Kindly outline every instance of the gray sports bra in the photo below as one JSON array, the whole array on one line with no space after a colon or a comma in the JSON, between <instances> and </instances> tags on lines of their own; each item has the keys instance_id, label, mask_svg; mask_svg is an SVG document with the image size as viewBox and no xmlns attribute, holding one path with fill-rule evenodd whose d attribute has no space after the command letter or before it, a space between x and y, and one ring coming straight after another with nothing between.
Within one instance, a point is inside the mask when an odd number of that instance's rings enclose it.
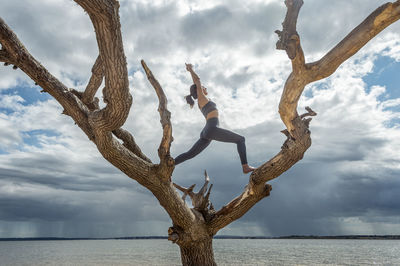
<instances>
[{"instance_id":1,"label":"gray sports bra","mask_svg":"<svg viewBox=\"0 0 400 266\"><path fill-rule=\"evenodd\" d=\"M213 101L209 100L211 101L209 101L201 108L201 112L202 112L205 118L207 118L207 115L211 112L215 110L217 110L216 105Z\"/></svg>"}]
</instances>

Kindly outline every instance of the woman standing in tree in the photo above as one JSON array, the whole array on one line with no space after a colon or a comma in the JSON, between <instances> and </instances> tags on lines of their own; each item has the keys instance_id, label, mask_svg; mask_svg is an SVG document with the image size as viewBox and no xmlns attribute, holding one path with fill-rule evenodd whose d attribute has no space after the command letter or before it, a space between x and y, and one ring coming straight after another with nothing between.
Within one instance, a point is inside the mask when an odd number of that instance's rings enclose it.
<instances>
[{"instance_id":1,"label":"woman standing in tree","mask_svg":"<svg viewBox=\"0 0 400 266\"><path fill-rule=\"evenodd\" d=\"M198 106L206 119L206 124L202 131L201 130L200 138L193 146L190 150L182 154L175 158L175 164L177 165L196 156L208 146L212 140L220 141L223 142L236 143L242 166L243 173L248 173L255 170L255 168L248 165L247 161L245 141L244 137L235 133L219 127L218 112L216 104L207 97L208 93L206 88L201 85L199 76L195 73L191 64L186 64L186 69L191 75L194 83L190 88L190 95L185 97L188 104L190 104L191 108L194 106L194 99L198 100Z\"/></svg>"}]
</instances>

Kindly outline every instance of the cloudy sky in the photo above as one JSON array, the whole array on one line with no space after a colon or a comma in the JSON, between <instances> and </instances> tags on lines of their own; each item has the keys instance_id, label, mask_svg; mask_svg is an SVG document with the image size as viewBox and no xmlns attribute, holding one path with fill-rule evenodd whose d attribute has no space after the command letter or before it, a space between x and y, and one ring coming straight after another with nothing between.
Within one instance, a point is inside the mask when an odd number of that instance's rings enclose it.
<instances>
[{"instance_id":1,"label":"cloudy sky","mask_svg":"<svg viewBox=\"0 0 400 266\"><path fill-rule=\"evenodd\" d=\"M285 52L275 50L276 36L273 31L280 29L286 10L282 0L121 0L120 12L125 51L128 59L130 86L134 101L126 126L134 135L145 154L157 163L157 149L162 134L157 109L157 97L140 67L140 58L145 60L162 85L168 97L172 117L174 141L171 150L173 157L185 151L196 141L204 124L204 119L198 110L188 108L183 98L192 82L184 66L185 62L192 62L219 109L221 125L246 136L249 163L258 167L278 152L285 138L279 131L284 128L277 111L283 85L291 69ZM302 161L270 184L274 187L271 196L259 203L243 217L219 233L223 235L254 235L277 236L287 235L400 234L400 51L400 21L388 28L343 65L329 78L307 86L299 103L299 112L309 105L319 114L311 123L313 143ZM44 93L19 70L0 66L0 237L102 237L166 235L171 222L152 194L111 166L69 117L61 115L62 110L57 102ZM2 0L0 15L19 37L31 53L54 75L70 88L84 89L98 52L93 28L87 15L72 0ZM298 21L298 30L308 62L319 59L385 0L305 0ZM241 192L249 179L242 172L235 145L213 142L205 151L195 158L176 167L172 180L184 186L203 182L202 172L206 168L214 184L211 200L218 209Z\"/></svg>"}]
</instances>

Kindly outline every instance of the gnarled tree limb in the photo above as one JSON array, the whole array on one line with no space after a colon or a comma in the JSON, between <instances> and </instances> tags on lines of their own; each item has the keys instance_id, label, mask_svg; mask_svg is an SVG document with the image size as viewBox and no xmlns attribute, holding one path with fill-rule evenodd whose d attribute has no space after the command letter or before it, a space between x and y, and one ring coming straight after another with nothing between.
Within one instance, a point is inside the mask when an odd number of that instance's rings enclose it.
<instances>
[{"instance_id":1,"label":"gnarled tree limb","mask_svg":"<svg viewBox=\"0 0 400 266\"><path fill-rule=\"evenodd\" d=\"M129 92L129 84L126 58L124 52L121 31L120 20L118 12L119 8L119 1L97 0L75 0L89 15L95 29L97 41L99 49L100 58L104 68L105 82L105 87L103 90L103 95L106 105L102 110L91 112L90 121L92 126L104 131L112 131L121 127L127 119L132 102L132 98Z\"/></svg>"},{"instance_id":2,"label":"gnarled tree limb","mask_svg":"<svg viewBox=\"0 0 400 266\"><path fill-rule=\"evenodd\" d=\"M292 61L293 71L286 82L279 106L279 113L290 134L294 137L292 131L294 128L292 121L298 116L297 109L297 103L306 85L312 82L329 76L345 61L357 52L368 42L380 32L388 26L400 18L400 0L390 3L385 4L378 8L350 33L337 45L322 58L316 62L311 63L304 65L304 56L302 52L298 35L295 28L296 24L288 16L296 18L302 4L302 0L285 0L288 10L283 26L283 32L277 31L282 40L278 42L277 47L280 49L285 49ZM294 54L296 57L292 58Z\"/></svg>"},{"instance_id":3,"label":"gnarled tree limb","mask_svg":"<svg viewBox=\"0 0 400 266\"><path fill-rule=\"evenodd\" d=\"M303 4L303 0L284 0L287 7L287 11L284 22L282 23L283 31L276 31L279 37L277 44L277 49L285 50L288 55L289 59L291 59L293 72L290 75L285 84L279 106L279 113L290 134L292 134L293 126L291 122L297 115L297 103L304 88L307 82L304 78L305 64L304 54L300 44L300 38L297 32L296 28L298 15Z\"/></svg>"},{"instance_id":4,"label":"gnarled tree limb","mask_svg":"<svg viewBox=\"0 0 400 266\"><path fill-rule=\"evenodd\" d=\"M314 81L325 78L331 75L340 65L357 52L379 33L393 23L400 19L400 0L391 3L387 3L379 7L373 12L360 24L353 30L339 43L323 57L319 60L313 63L307 64L308 74L313 82Z\"/></svg>"},{"instance_id":5,"label":"gnarled tree limb","mask_svg":"<svg viewBox=\"0 0 400 266\"><path fill-rule=\"evenodd\" d=\"M154 88L157 94L159 100L159 104L158 111L160 115L160 120L163 130L163 136L160 145L158 149L158 153L160 160L160 174L166 178L166 179L170 179L174 168L174 161L170 155L170 147L173 140L172 133L172 127L170 119L171 115L167 108L167 99L165 94L161 86L150 70L143 59L141 63L144 69L148 79Z\"/></svg>"},{"instance_id":6,"label":"gnarled tree limb","mask_svg":"<svg viewBox=\"0 0 400 266\"><path fill-rule=\"evenodd\" d=\"M213 185L211 184L209 188L208 185L210 180L208 175L206 171L205 170L204 176L205 174L205 182L202 188L197 193L193 192L193 190L195 186L195 184L194 184L188 188L185 188L175 183L173 183L173 185L184 193L182 197L183 200L185 200L186 196L189 195L191 199L193 207L197 210L200 211L207 211L209 206L212 210L213 208L211 202L210 203L209 198L211 191Z\"/></svg>"},{"instance_id":7,"label":"gnarled tree limb","mask_svg":"<svg viewBox=\"0 0 400 266\"><path fill-rule=\"evenodd\" d=\"M207 224L210 232L214 235L220 230L241 217L248 211L258 202L269 195L272 188L270 185L266 184L264 187L258 186L252 189L248 185L243 193L224 206L214 214L212 218Z\"/></svg>"},{"instance_id":8,"label":"gnarled tree limb","mask_svg":"<svg viewBox=\"0 0 400 266\"><path fill-rule=\"evenodd\" d=\"M136 143L133 136L128 131L121 128L120 129L114 130L113 133L117 138L123 141L123 146L124 146L140 158L146 161L147 162L152 163L150 159L144 154L142 152L140 148Z\"/></svg>"},{"instance_id":9,"label":"gnarled tree limb","mask_svg":"<svg viewBox=\"0 0 400 266\"><path fill-rule=\"evenodd\" d=\"M92 68L92 75L86 88L83 94L82 95L82 101L92 110L100 109L99 108L98 101L97 97L95 100L95 95L99 88L103 80L105 70L101 58L100 54L96 59L95 63Z\"/></svg>"},{"instance_id":10,"label":"gnarled tree limb","mask_svg":"<svg viewBox=\"0 0 400 266\"><path fill-rule=\"evenodd\" d=\"M276 45L277 49L286 51L289 59L294 60L293 69L295 71L302 69L305 65L304 55L300 45L300 41L299 36L296 30L297 21L299 12L303 4L302 0L301 1L285 0L285 4L287 7L287 11L284 22L282 23L283 31L276 30L275 32L279 35L279 39Z\"/></svg>"}]
</instances>

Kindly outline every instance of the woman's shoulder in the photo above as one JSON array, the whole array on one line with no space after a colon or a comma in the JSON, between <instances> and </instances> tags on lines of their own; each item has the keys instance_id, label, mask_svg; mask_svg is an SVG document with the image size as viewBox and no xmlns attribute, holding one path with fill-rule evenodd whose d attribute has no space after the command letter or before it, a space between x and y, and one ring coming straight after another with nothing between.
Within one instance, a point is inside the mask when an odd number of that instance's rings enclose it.
<instances>
[{"instance_id":1,"label":"woman's shoulder","mask_svg":"<svg viewBox=\"0 0 400 266\"><path fill-rule=\"evenodd\" d=\"M205 98L205 99L200 100L199 98L198 101L198 105L200 109L201 109L211 101L211 100L206 97Z\"/></svg>"}]
</instances>

